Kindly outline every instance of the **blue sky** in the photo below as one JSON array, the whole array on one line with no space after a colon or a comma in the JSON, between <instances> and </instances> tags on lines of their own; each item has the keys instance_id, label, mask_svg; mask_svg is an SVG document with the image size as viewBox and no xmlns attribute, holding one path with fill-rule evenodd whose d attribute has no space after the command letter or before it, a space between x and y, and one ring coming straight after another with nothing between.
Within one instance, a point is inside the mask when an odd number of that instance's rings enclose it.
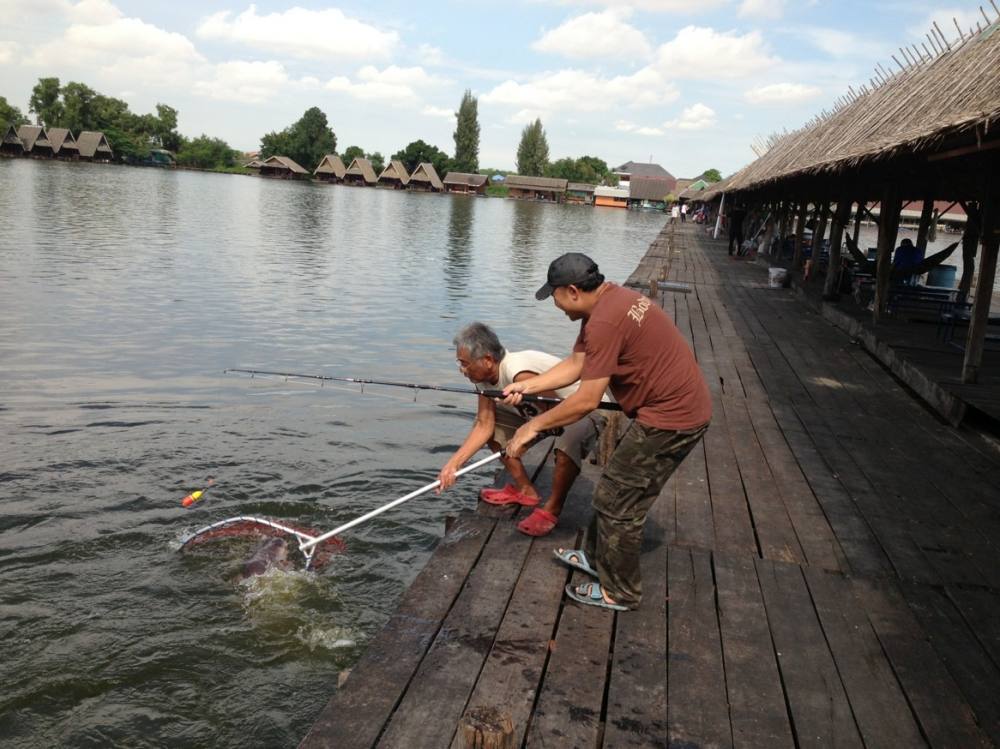
<instances>
[{"instance_id":1,"label":"blue sky","mask_svg":"<svg viewBox=\"0 0 1000 749\"><path fill-rule=\"evenodd\" d=\"M257 148L261 134L290 125L311 105L326 112L342 149L354 144L389 155L418 137L452 153L455 110L466 87L479 98L483 167L513 168L521 129L528 120L541 116L553 157L595 155L612 164L653 159L677 176L693 176L712 166L728 175L755 157L750 144L769 133L798 127L852 86L868 82L876 62L890 68L900 46L919 43L935 18L948 38L956 36L953 16L967 28L978 16L976 3L749 0L511 0L504 2L290 2L78 0L0 0L0 94L26 112L32 86L42 75L83 82L106 94L124 98L135 112L151 111L158 101L179 108L181 133L217 135L243 151Z\"/></svg>"}]
</instances>

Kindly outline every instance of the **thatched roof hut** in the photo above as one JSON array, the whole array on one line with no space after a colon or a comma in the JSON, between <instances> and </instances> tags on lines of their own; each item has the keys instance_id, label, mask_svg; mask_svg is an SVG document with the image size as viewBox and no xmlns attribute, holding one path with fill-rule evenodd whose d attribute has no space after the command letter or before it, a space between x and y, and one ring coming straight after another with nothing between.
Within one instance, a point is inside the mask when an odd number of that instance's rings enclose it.
<instances>
[{"instance_id":1,"label":"thatched roof hut","mask_svg":"<svg viewBox=\"0 0 1000 749\"><path fill-rule=\"evenodd\" d=\"M261 176L274 177L286 179L298 178L309 175L308 171L292 159L285 156L274 155L261 162L260 171Z\"/></svg>"},{"instance_id":2,"label":"thatched roof hut","mask_svg":"<svg viewBox=\"0 0 1000 749\"><path fill-rule=\"evenodd\" d=\"M17 134L23 144L24 152L33 156L45 156L50 157L54 154L45 127L34 125L22 125L17 129Z\"/></svg>"},{"instance_id":3,"label":"thatched roof hut","mask_svg":"<svg viewBox=\"0 0 1000 749\"><path fill-rule=\"evenodd\" d=\"M75 158L79 157L79 148L76 140L69 129L65 128L48 128L47 132L50 144L55 155L61 158Z\"/></svg>"},{"instance_id":4,"label":"thatched roof hut","mask_svg":"<svg viewBox=\"0 0 1000 749\"><path fill-rule=\"evenodd\" d=\"M351 163L345 172L344 179L344 184L367 186L377 184L377 177L369 160L361 157L356 157Z\"/></svg>"},{"instance_id":5,"label":"thatched roof hut","mask_svg":"<svg viewBox=\"0 0 1000 749\"><path fill-rule=\"evenodd\" d=\"M448 192L485 194L486 189L490 181L487 175L467 173L449 172L443 180L444 189Z\"/></svg>"},{"instance_id":6,"label":"thatched roof hut","mask_svg":"<svg viewBox=\"0 0 1000 749\"><path fill-rule=\"evenodd\" d=\"M443 190L444 186L432 163L428 162L424 162L419 164L409 178L409 189L438 192Z\"/></svg>"},{"instance_id":7,"label":"thatched roof hut","mask_svg":"<svg viewBox=\"0 0 1000 749\"><path fill-rule=\"evenodd\" d=\"M314 176L321 180L334 182L343 180L346 170L346 168L340 156L333 154L326 154L314 171Z\"/></svg>"},{"instance_id":8,"label":"thatched roof hut","mask_svg":"<svg viewBox=\"0 0 1000 749\"><path fill-rule=\"evenodd\" d=\"M98 161L110 161L113 157L113 152L109 143L103 132L91 131L84 131L79 134L76 140L79 152L81 158Z\"/></svg>"},{"instance_id":9,"label":"thatched roof hut","mask_svg":"<svg viewBox=\"0 0 1000 749\"><path fill-rule=\"evenodd\" d=\"M587 183L580 183L568 182L566 192L566 203L589 204L593 203L595 189L595 185Z\"/></svg>"},{"instance_id":10,"label":"thatched roof hut","mask_svg":"<svg viewBox=\"0 0 1000 749\"><path fill-rule=\"evenodd\" d=\"M22 155L24 152L24 146L13 125L8 125L3 135L3 139L0 142L0 153L8 155Z\"/></svg>"},{"instance_id":11,"label":"thatched roof hut","mask_svg":"<svg viewBox=\"0 0 1000 749\"><path fill-rule=\"evenodd\" d=\"M509 197L521 199L562 202L568 183L567 179L514 175L508 175L503 183L509 188Z\"/></svg>"},{"instance_id":12,"label":"thatched roof hut","mask_svg":"<svg viewBox=\"0 0 1000 749\"><path fill-rule=\"evenodd\" d=\"M630 201L645 201L664 202L671 192L676 181L657 177L637 177L633 176L628 184L629 196Z\"/></svg>"},{"instance_id":13,"label":"thatched roof hut","mask_svg":"<svg viewBox=\"0 0 1000 749\"><path fill-rule=\"evenodd\" d=\"M410 179L405 166L399 159L392 159L385 167L379 176L377 181L379 186L390 187L394 189L401 189L406 187Z\"/></svg>"}]
</instances>

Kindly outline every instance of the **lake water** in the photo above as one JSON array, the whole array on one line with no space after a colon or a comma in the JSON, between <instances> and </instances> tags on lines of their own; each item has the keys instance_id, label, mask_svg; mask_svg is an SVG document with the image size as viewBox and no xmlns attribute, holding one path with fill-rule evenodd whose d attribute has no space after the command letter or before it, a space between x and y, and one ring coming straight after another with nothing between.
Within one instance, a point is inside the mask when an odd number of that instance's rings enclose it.
<instances>
[{"instance_id":1,"label":"lake water","mask_svg":"<svg viewBox=\"0 0 1000 749\"><path fill-rule=\"evenodd\" d=\"M234 176L28 160L0 160L0 642L0 735L5 746L292 746L301 738L335 688L338 672L356 661L441 537L445 515L474 508L477 488L492 475L467 476L448 494L423 496L346 534L347 549L319 574L276 574L245 587L229 580L248 548L226 542L192 556L175 551L179 537L198 526L237 514L260 514L326 530L429 482L469 428L475 405L469 396L376 389L305 387L223 375L226 367L249 367L468 386L456 369L450 342L458 326L477 318L494 326L507 346L568 353L576 330L551 304L533 299L550 259L568 250L591 253L609 279L624 282L665 222L662 214L294 183ZM219 482L194 509L182 510L179 501L213 474Z\"/></svg>"}]
</instances>

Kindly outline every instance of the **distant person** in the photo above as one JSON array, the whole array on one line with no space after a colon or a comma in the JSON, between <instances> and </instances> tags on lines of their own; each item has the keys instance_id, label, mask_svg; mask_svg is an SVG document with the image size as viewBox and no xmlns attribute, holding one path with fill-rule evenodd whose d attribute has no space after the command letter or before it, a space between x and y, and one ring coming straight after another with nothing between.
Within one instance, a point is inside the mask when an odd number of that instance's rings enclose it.
<instances>
[{"instance_id":1,"label":"distant person","mask_svg":"<svg viewBox=\"0 0 1000 749\"><path fill-rule=\"evenodd\" d=\"M736 205L728 217L728 233L729 239L728 252L729 256L734 254L734 244L738 253L740 252L744 239L744 224L746 217L746 209L741 205Z\"/></svg>"},{"instance_id":2,"label":"distant person","mask_svg":"<svg viewBox=\"0 0 1000 749\"><path fill-rule=\"evenodd\" d=\"M502 489L484 489L479 494L483 501L494 505L515 504L536 509L517 525L518 530L530 536L545 536L556 526L570 488L579 474L582 462L595 444L606 421L603 412L595 411L568 425L555 442L555 467L551 491L543 504L519 458L501 458L513 481ZM530 350L507 352L490 326L474 321L460 330L454 338L455 356L462 374L478 386L501 389L513 383L520 383L537 376L558 364L561 359L550 354ZM441 469L438 476L443 491L454 484L456 471L486 444L495 452L504 447L518 428L541 410L537 404L527 403L516 406L498 403L492 398L479 396L476 419L466 439ZM572 383L539 393L547 396L565 398L576 392L577 384Z\"/></svg>"},{"instance_id":3,"label":"distant person","mask_svg":"<svg viewBox=\"0 0 1000 749\"><path fill-rule=\"evenodd\" d=\"M594 513L581 549L560 549L555 553L561 561L594 577L598 580L566 588L566 595L580 603L616 610L637 609L641 599L640 551L646 515L668 479L704 435L711 417L711 395L691 349L665 310L641 294L606 281L594 260L580 253L568 253L554 260L548 268L547 281L535 295L540 301L552 295L556 307L581 326L571 355L546 373L504 387L510 404L517 405L522 394L541 393L578 382L578 389L561 403L539 414L520 427L508 444L508 453L519 456L538 434L551 428L572 424L596 408L608 387L632 422L603 471L593 497Z\"/></svg>"},{"instance_id":4,"label":"distant person","mask_svg":"<svg viewBox=\"0 0 1000 749\"><path fill-rule=\"evenodd\" d=\"M686 223L686 217L688 213L688 205L689 204L685 203L681 205L680 210L680 214L682 223Z\"/></svg>"},{"instance_id":5,"label":"distant person","mask_svg":"<svg viewBox=\"0 0 1000 749\"><path fill-rule=\"evenodd\" d=\"M679 206L675 203L671 208L669 224L675 224L677 219L680 215Z\"/></svg>"},{"instance_id":6,"label":"distant person","mask_svg":"<svg viewBox=\"0 0 1000 749\"><path fill-rule=\"evenodd\" d=\"M904 238L895 251L892 265L894 270L905 276L902 282L905 285L915 285L920 275L913 273L924 259L924 250L914 245L910 238Z\"/></svg>"}]
</instances>

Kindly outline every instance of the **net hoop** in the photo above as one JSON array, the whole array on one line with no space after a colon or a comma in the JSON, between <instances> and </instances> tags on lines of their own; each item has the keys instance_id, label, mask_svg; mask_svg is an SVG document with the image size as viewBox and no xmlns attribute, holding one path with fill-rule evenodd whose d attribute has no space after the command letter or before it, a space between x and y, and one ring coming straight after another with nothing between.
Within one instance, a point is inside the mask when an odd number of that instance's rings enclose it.
<instances>
[{"instance_id":1,"label":"net hoop","mask_svg":"<svg viewBox=\"0 0 1000 749\"><path fill-rule=\"evenodd\" d=\"M285 523L262 517L241 515L228 518L209 524L186 535L181 539L179 549L183 550L196 542L212 540L213 534L225 535L217 532L230 528L243 525L248 527L248 534L255 530L262 532L269 530L292 536L296 539L299 551L305 557L305 570L323 565L334 551L343 548L343 542L339 539L334 538L331 543L316 543L318 536ZM329 546L334 548L324 548Z\"/></svg>"}]
</instances>

